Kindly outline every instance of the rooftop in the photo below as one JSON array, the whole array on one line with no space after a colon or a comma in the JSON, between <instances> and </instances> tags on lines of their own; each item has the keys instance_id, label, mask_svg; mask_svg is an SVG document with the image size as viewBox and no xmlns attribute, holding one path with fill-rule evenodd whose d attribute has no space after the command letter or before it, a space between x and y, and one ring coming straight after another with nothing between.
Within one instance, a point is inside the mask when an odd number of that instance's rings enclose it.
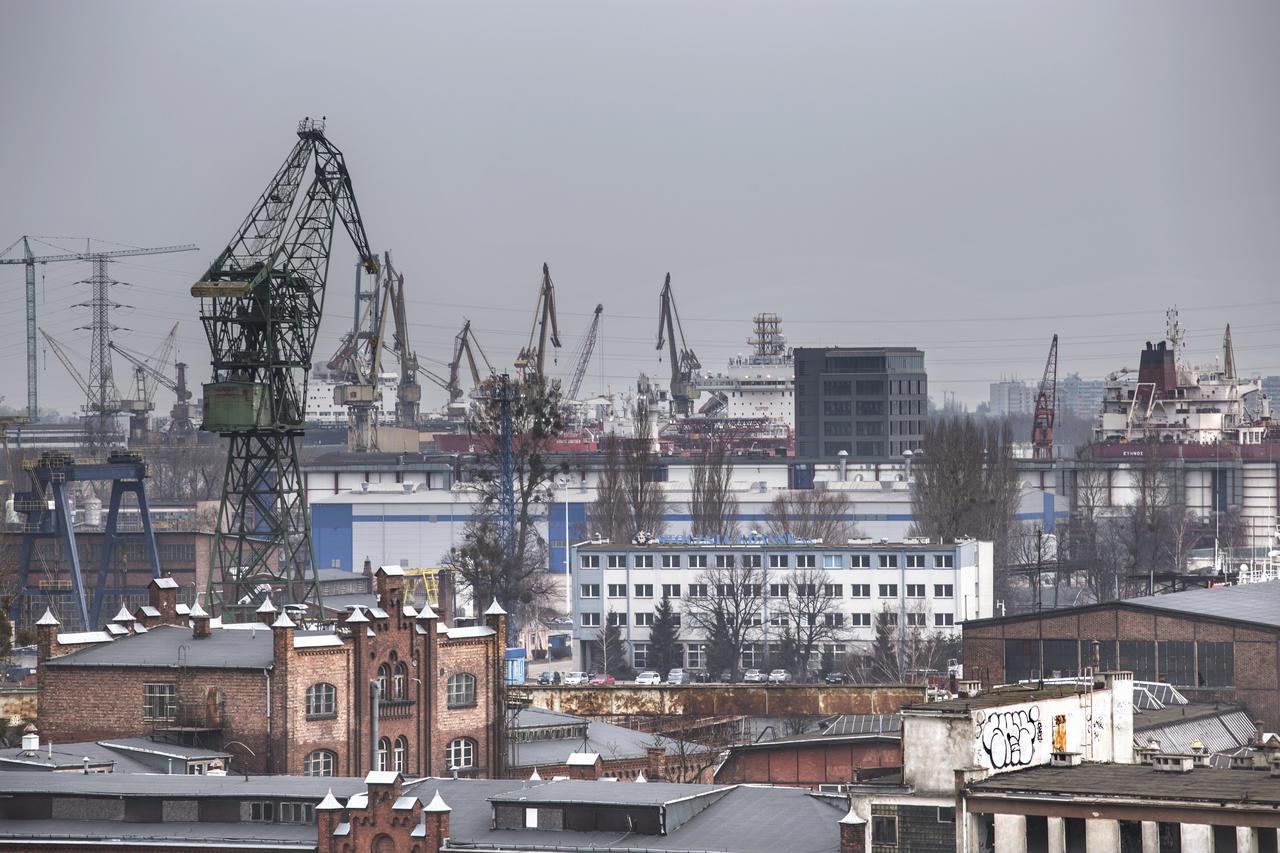
<instances>
[{"instance_id":1,"label":"rooftop","mask_svg":"<svg viewBox=\"0 0 1280 853\"><path fill-rule=\"evenodd\" d=\"M659 806L682 800L727 793L733 786L650 782L640 785L629 782L610 783L592 780L559 780L517 789L490 796L490 802L515 803L541 803L603 805ZM446 802L450 801L446 793Z\"/></svg>"},{"instance_id":2,"label":"rooftop","mask_svg":"<svg viewBox=\"0 0 1280 853\"><path fill-rule=\"evenodd\" d=\"M530 740L515 740L511 746L511 766L521 768L564 764L572 752L589 752L599 754L604 761L645 757L647 748L662 745L669 755L680 755L681 745L678 740L635 730L594 719L531 707L522 710L513 718L512 733L530 729L563 727L566 731L564 737ZM684 748L686 752L702 752L708 748L696 744L691 744ZM585 727L587 737L574 736Z\"/></svg>"},{"instance_id":3,"label":"rooftop","mask_svg":"<svg viewBox=\"0 0 1280 853\"><path fill-rule=\"evenodd\" d=\"M76 666L139 666L244 669L264 669L272 666L272 637L270 629L264 626L259 629L213 629L207 638L192 639L191 628L160 624L145 633L126 636L48 660L45 665L51 667Z\"/></svg>"},{"instance_id":4,"label":"rooftop","mask_svg":"<svg viewBox=\"0 0 1280 853\"><path fill-rule=\"evenodd\" d=\"M1086 763L1072 767L1039 767L999 774L969 785L973 794L993 794L1042 797L1071 796L1102 800L1182 801L1190 803L1249 804L1271 808L1280 807L1280 778L1261 771L1200 768L1184 773L1161 771L1151 766L1138 764L1096 764Z\"/></svg>"},{"instance_id":5,"label":"rooftop","mask_svg":"<svg viewBox=\"0 0 1280 853\"><path fill-rule=\"evenodd\" d=\"M1089 692L1087 685L1072 682L1047 684L1025 683L995 688L967 698L959 698L909 705L902 709L904 714L935 713L966 713L970 711L1026 702L1060 698Z\"/></svg>"}]
</instances>

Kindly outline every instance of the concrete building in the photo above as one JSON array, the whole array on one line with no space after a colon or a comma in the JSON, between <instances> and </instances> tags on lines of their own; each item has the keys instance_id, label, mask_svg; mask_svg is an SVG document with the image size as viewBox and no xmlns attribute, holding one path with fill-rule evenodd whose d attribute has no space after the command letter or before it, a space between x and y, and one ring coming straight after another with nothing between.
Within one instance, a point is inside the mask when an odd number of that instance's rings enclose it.
<instances>
[{"instance_id":1,"label":"concrete building","mask_svg":"<svg viewBox=\"0 0 1280 853\"><path fill-rule=\"evenodd\" d=\"M1133 680L1130 673L1115 672L1083 684L1033 685L963 693L957 698L902 708L902 775L885 777L850 784L851 822L862 836L866 851L902 850L914 853L992 850L990 833L974 832L965 813L957 810L957 775L967 779L995 778L1012 771L1054 763L1109 762L1127 764L1133 761Z\"/></svg>"},{"instance_id":2,"label":"concrete building","mask_svg":"<svg viewBox=\"0 0 1280 853\"><path fill-rule=\"evenodd\" d=\"M928 413L928 386L922 350L908 347L896 348L871 347L831 348L798 348L794 350L796 455L834 457L843 450L853 460L899 459L903 451L920 449Z\"/></svg>"},{"instance_id":3,"label":"concrete building","mask_svg":"<svg viewBox=\"0 0 1280 853\"><path fill-rule=\"evenodd\" d=\"M1037 390L1030 384L1024 381L1015 379L1004 379L989 384L989 397L990 415L997 417L1030 415L1034 413Z\"/></svg>"},{"instance_id":4,"label":"concrete building","mask_svg":"<svg viewBox=\"0 0 1280 853\"><path fill-rule=\"evenodd\" d=\"M1222 588L1200 589L1048 612L971 621L962 626L963 654L966 676L997 684L1044 677L1077 675L1092 664L1095 640L1102 669L1119 668L1133 672L1138 680L1167 682L1194 700L1237 702L1270 730L1280 729L1280 581Z\"/></svg>"},{"instance_id":5,"label":"concrete building","mask_svg":"<svg viewBox=\"0 0 1280 853\"><path fill-rule=\"evenodd\" d=\"M378 607L354 608L340 624L299 630L286 613L278 616L268 600L259 611L263 624L218 625L197 604L188 609L176 601L177 584L166 578L153 582L151 603L134 614L122 609L105 631L63 633L51 612L38 622L38 723L45 738L60 743L160 735L188 745L223 748L232 754L232 771L320 776L394 769L417 775L449 773L488 776L500 772L503 745L505 615L498 608L486 614L482 625L448 626L427 607L420 612L405 602L402 570L388 566L375 572ZM86 697L92 697L93 713L85 713Z\"/></svg>"},{"instance_id":6,"label":"concrete building","mask_svg":"<svg viewBox=\"0 0 1280 853\"><path fill-rule=\"evenodd\" d=\"M642 670L648 663L648 644L654 609L665 593L680 612L689 598L708 595L708 573L727 566L758 573L758 625L751 633L742 654L742 668L766 667L784 629L786 588L795 571L807 572L831 587L831 612L825 615L837 630L821 650L842 661L846 654L857 654L875 638L874 619L883 612L899 626L950 633L967 619L988 618L993 612L992 543L970 540L949 544L855 540L845 543L778 542L759 536L746 536L733 545L670 535L647 545L587 541L574 547L572 609L578 658L586 669L592 667L595 642L610 618L618 622L633 665ZM683 618L680 633L685 666L696 669L707 666L705 635L689 618Z\"/></svg>"}]
</instances>

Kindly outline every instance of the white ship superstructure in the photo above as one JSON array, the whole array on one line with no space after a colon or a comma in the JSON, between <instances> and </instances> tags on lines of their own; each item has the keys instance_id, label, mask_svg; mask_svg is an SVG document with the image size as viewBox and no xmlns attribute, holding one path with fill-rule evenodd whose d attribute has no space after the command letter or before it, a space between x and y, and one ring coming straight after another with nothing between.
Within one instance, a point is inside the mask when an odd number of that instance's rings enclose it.
<instances>
[{"instance_id":1,"label":"white ship superstructure","mask_svg":"<svg viewBox=\"0 0 1280 853\"><path fill-rule=\"evenodd\" d=\"M780 318L775 314L759 314L754 319L754 335L747 340L753 347L752 355L732 358L724 373L703 373L696 378L697 387L711 396L711 400L701 408L718 417L737 419L763 418L790 425L794 420L794 366L792 353L780 329Z\"/></svg>"},{"instance_id":2,"label":"white ship superstructure","mask_svg":"<svg viewBox=\"0 0 1280 853\"><path fill-rule=\"evenodd\" d=\"M307 379L306 408L306 419L308 423L321 426L346 426L348 422L347 406L335 404L335 387L341 382L322 373L313 373ZM379 380L378 424L394 425L398 382L399 376L395 373L380 373Z\"/></svg>"}]
</instances>

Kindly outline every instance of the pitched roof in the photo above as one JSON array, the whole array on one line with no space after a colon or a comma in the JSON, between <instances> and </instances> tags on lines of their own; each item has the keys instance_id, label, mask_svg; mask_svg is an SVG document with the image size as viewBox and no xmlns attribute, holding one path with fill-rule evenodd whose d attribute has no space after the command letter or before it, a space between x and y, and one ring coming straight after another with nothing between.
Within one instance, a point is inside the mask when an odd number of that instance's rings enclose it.
<instances>
[{"instance_id":1,"label":"pitched roof","mask_svg":"<svg viewBox=\"0 0 1280 853\"><path fill-rule=\"evenodd\" d=\"M45 666L60 667L93 666L147 666L170 667L179 664L195 668L256 669L270 668L273 662L271 631L263 627L257 630L235 630L220 628L212 630L210 636L195 642L183 642L191 637L190 628L160 624L146 633L125 636L46 661Z\"/></svg>"}]
</instances>

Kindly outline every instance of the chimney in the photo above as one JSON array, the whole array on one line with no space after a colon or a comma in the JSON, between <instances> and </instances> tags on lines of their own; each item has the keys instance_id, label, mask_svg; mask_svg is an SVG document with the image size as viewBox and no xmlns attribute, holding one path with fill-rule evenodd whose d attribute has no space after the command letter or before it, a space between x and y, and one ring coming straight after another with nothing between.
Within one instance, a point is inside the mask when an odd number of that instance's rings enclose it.
<instances>
[{"instance_id":1,"label":"chimney","mask_svg":"<svg viewBox=\"0 0 1280 853\"><path fill-rule=\"evenodd\" d=\"M498 639L499 648L505 648L507 627L507 613L495 598L484 613L484 624L496 632Z\"/></svg>"},{"instance_id":2,"label":"chimney","mask_svg":"<svg viewBox=\"0 0 1280 853\"><path fill-rule=\"evenodd\" d=\"M129 612L127 607L122 603L120 609L111 622L118 625L129 633L133 633L136 620L133 615Z\"/></svg>"},{"instance_id":3,"label":"chimney","mask_svg":"<svg viewBox=\"0 0 1280 853\"><path fill-rule=\"evenodd\" d=\"M36 623L37 637L37 662L41 663L52 657L60 622L47 607L45 612Z\"/></svg>"},{"instance_id":4,"label":"chimney","mask_svg":"<svg viewBox=\"0 0 1280 853\"><path fill-rule=\"evenodd\" d=\"M343 805L334 797L331 787L324 798L315 808L317 828L317 833L319 841L318 849L322 851L327 849L326 840L331 839L340 821Z\"/></svg>"},{"instance_id":5,"label":"chimney","mask_svg":"<svg viewBox=\"0 0 1280 853\"><path fill-rule=\"evenodd\" d=\"M159 611L158 624L178 625L182 623L177 614L177 596L178 584L170 576L160 578L153 578L148 587L149 601L150 606Z\"/></svg>"},{"instance_id":6,"label":"chimney","mask_svg":"<svg viewBox=\"0 0 1280 853\"><path fill-rule=\"evenodd\" d=\"M209 638L211 631L211 618L207 612L203 609L197 599L191 608L190 615L193 639L200 639Z\"/></svg>"},{"instance_id":7,"label":"chimney","mask_svg":"<svg viewBox=\"0 0 1280 853\"><path fill-rule=\"evenodd\" d=\"M1264 726L1264 722L1261 720L1255 720L1254 724L1255 726L1254 744L1260 746L1264 744L1265 731Z\"/></svg>"},{"instance_id":8,"label":"chimney","mask_svg":"<svg viewBox=\"0 0 1280 853\"><path fill-rule=\"evenodd\" d=\"M277 616L277 610L269 596L264 599L262 604L257 608L256 613L258 620L263 624L269 627L273 624Z\"/></svg>"},{"instance_id":9,"label":"chimney","mask_svg":"<svg viewBox=\"0 0 1280 853\"><path fill-rule=\"evenodd\" d=\"M380 606L388 613L399 611L403 603L404 595L404 570L398 566L381 566L374 573L374 585Z\"/></svg>"},{"instance_id":10,"label":"chimney","mask_svg":"<svg viewBox=\"0 0 1280 853\"><path fill-rule=\"evenodd\" d=\"M658 746L646 747L646 767L648 774L648 778L652 780L661 780L665 778L665 763L666 751L664 747ZM694 781L681 779L676 781Z\"/></svg>"},{"instance_id":11,"label":"chimney","mask_svg":"<svg viewBox=\"0 0 1280 853\"><path fill-rule=\"evenodd\" d=\"M866 821L859 817L851 807L846 816L839 821L840 839L840 853L866 853Z\"/></svg>"},{"instance_id":12,"label":"chimney","mask_svg":"<svg viewBox=\"0 0 1280 853\"><path fill-rule=\"evenodd\" d=\"M450 835L450 817L451 809L445 802L437 789L433 798L423 811L423 821L425 825L426 842L424 846L424 850L433 851L443 849L445 841Z\"/></svg>"},{"instance_id":13,"label":"chimney","mask_svg":"<svg viewBox=\"0 0 1280 853\"><path fill-rule=\"evenodd\" d=\"M371 578L373 575L373 569L371 559L367 556L363 562L362 573L363 575Z\"/></svg>"},{"instance_id":14,"label":"chimney","mask_svg":"<svg viewBox=\"0 0 1280 853\"><path fill-rule=\"evenodd\" d=\"M567 774L570 779L583 780L599 780L603 766L602 761L598 753L590 753L576 752L571 753L566 763L567 769Z\"/></svg>"},{"instance_id":15,"label":"chimney","mask_svg":"<svg viewBox=\"0 0 1280 853\"><path fill-rule=\"evenodd\" d=\"M293 639L296 626L287 613L282 611L271 627L273 640L273 661L279 673L285 665L289 654L293 648Z\"/></svg>"}]
</instances>

